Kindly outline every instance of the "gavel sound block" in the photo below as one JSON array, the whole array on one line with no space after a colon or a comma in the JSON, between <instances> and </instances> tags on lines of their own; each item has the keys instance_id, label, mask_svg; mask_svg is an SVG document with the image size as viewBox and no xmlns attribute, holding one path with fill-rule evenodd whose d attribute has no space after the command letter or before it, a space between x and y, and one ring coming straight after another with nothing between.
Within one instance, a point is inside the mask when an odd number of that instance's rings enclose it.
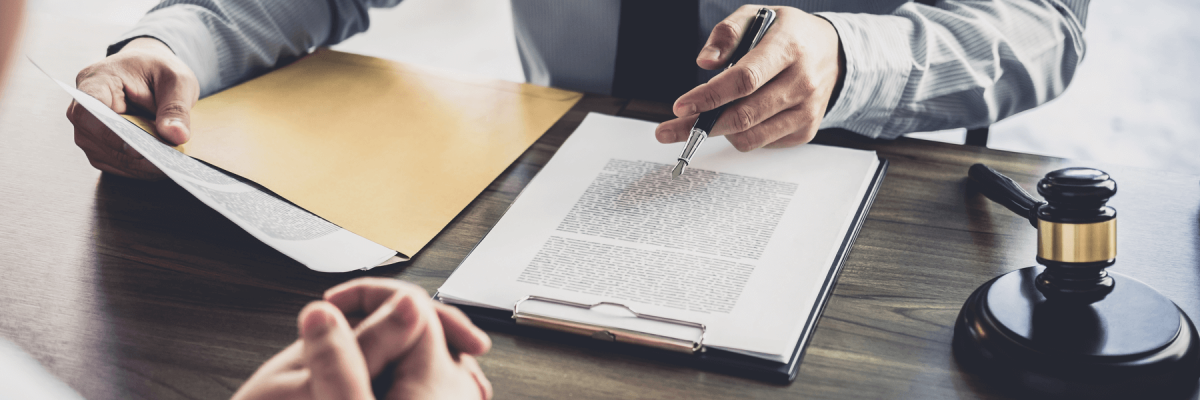
<instances>
[{"instance_id":1,"label":"gavel sound block","mask_svg":"<svg viewBox=\"0 0 1200 400\"><path fill-rule=\"evenodd\" d=\"M1191 392L1200 376L1200 338L1191 320L1171 301L1147 285L1129 277L1105 270L1116 263L1116 210L1105 203L1116 193L1117 185L1105 172L1087 168L1070 168L1049 172L1036 188L1046 201L1037 201L1010 179L981 164L975 164L968 170L972 183L985 196L1023 217L1038 229L1038 265L1013 271L983 284L968 298L957 319L954 334L954 351L960 364L1023 394L1095 398L1169 397Z\"/></svg>"}]
</instances>

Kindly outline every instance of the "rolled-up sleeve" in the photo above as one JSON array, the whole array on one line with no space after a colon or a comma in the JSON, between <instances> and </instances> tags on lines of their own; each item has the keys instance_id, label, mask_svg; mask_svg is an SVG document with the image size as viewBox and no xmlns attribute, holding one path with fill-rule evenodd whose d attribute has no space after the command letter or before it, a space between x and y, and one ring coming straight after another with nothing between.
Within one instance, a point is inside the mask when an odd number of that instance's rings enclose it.
<instances>
[{"instance_id":1,"label":"rolled-up sleeve","mask_svg":"<svg viewBox=\"0 0 1200 400\"><path fill-rule=\"evenodd\" d=\"M202 97L239 83L306 54L315 47L333 45L369 27L367 10L372 7L389 7L398 4L401 0L166 0L155 7L131 30L120 37L107 51L111 55L135 37L153 37L165 43L193 70L199 80Z\"/></svg>"},{"instance_id":2,"label":"rolled-up sleeve","mask_svg":"<svg viewBox=\"0 0 1200 400\"><path fill-rule=\"evenodd\" d=\"M1088 1L1030 0L983 1L944 1L933 7L912 3L904 4L888 15L817 13L833 24L839 35L845 54L846 67L842 92L822 123L822 128L842 128L875 138L893 138L906 133L965 127L970 128L982 127L1041 104L1059 95L1071 80L1084 52L1083 30Z\"/></svg>"}]
</instances>

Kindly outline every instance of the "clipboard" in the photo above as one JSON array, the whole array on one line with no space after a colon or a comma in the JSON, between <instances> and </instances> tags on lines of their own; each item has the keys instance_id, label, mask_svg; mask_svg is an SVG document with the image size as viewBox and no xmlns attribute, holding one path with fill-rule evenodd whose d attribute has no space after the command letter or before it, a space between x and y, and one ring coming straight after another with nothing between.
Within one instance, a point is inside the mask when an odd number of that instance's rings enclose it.
<instances>
[{"instance_id":1,"label":"clipboard","mask_svg":"<svg viewBox=\"0 0 1200 400\"><path fill-rule=\"evenodd\" d=\"M703 342L705 328L703 324L651 315L641 314L619 302L605 302L588 304L537 296L528 296L515 303L511 311L448 303L459 308L477 325L486 330L509 333L590 348L594 350L648 358L663 362L785 385L795 380L809 341L823 312L850 251L873 204L889 165L888 160L880 158L880 162L845 234L800 336L789 362L781 363L719 349L709 348ZM691 342L639 332L591 325L522 311L521 304L527 301L542 301L578 308L590 308L602 305L611 305L625 308L636 317L698 328L701 336ZM433 299L442 301L438 293Z\"/></svg>"}]
</instances>

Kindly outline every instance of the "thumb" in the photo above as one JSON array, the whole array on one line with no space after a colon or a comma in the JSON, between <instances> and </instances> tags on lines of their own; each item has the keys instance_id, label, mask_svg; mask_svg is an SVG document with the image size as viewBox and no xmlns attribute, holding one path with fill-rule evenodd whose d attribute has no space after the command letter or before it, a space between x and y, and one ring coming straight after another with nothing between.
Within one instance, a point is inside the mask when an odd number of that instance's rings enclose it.
<instances>
[{"instance_id":1,"label":"thumb","mask_svg":"<svg viewBox=\"0 0 1200 400\"><path fill-rule=\"evenodd\" d=\"M761 6L743 5L722 21L715 25L704 46L697 57L697 64L702 68L709 70L722 68L736 49L747 26L751 22Z\"/></svg>"},{"instance_id":2,"label":"thumb","mask_svg":"<svg viewBox=\"0 0 1200 400\"><path fill-rule=\"evenodd\" d=\"M198 99L198 85L191 83L188 79L173 71L167 70L162 73L155 82L156 129L162 139L170 144L179 145L186 143L191 138L190 125L190 110Z\"/></svg>"},{"instance_id":3,"label":"thumb","mask_svg":"<svg viewBox=\"0 0 1200 400\"><path fill-rule=\"evenodd\" d=\"M318 301L309 304L299 315L300 334L303 345L303 356L304 364L310 371L310 388L315 399L373 399L370 379L364 358L359 348L355 334L339 310L328 302Z\"/></svg>"},{"instance_id":4,"label":"thumb","mask_svg":"<svg viewBox=\"0 0 1200 400\"><path fill-rule=\"evenodd\" d=\"M437 302L433 302L446 337L448 343L454 351L458 351L473 355L480 355L485 353L490 349L491 341L488 335L473 324L467 316L456 307Z\"/></svg>"}]
</instances>

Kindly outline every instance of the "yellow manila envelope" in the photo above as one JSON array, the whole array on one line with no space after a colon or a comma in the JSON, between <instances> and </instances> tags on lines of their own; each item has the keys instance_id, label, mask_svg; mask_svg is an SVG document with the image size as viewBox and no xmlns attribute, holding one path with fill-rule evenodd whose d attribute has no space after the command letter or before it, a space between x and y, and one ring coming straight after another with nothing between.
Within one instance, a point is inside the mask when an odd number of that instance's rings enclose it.
<instances>
[{"instance_id":1,"label":"yellow manila envelope","mask_svg":"<svg viewBox=\"0 0 1200 400\"><path fill-rule=\"evenodd\" d=\"M292 64L199 101L191 112L191 141L175 148L186 154L256 182L301 207L348 230L409 257L421 249L582 97L580 93L526 84L458 76L365 56L322 49ZM130 118L153 134L152 124Z\"/></svg>"}]
</instances>

